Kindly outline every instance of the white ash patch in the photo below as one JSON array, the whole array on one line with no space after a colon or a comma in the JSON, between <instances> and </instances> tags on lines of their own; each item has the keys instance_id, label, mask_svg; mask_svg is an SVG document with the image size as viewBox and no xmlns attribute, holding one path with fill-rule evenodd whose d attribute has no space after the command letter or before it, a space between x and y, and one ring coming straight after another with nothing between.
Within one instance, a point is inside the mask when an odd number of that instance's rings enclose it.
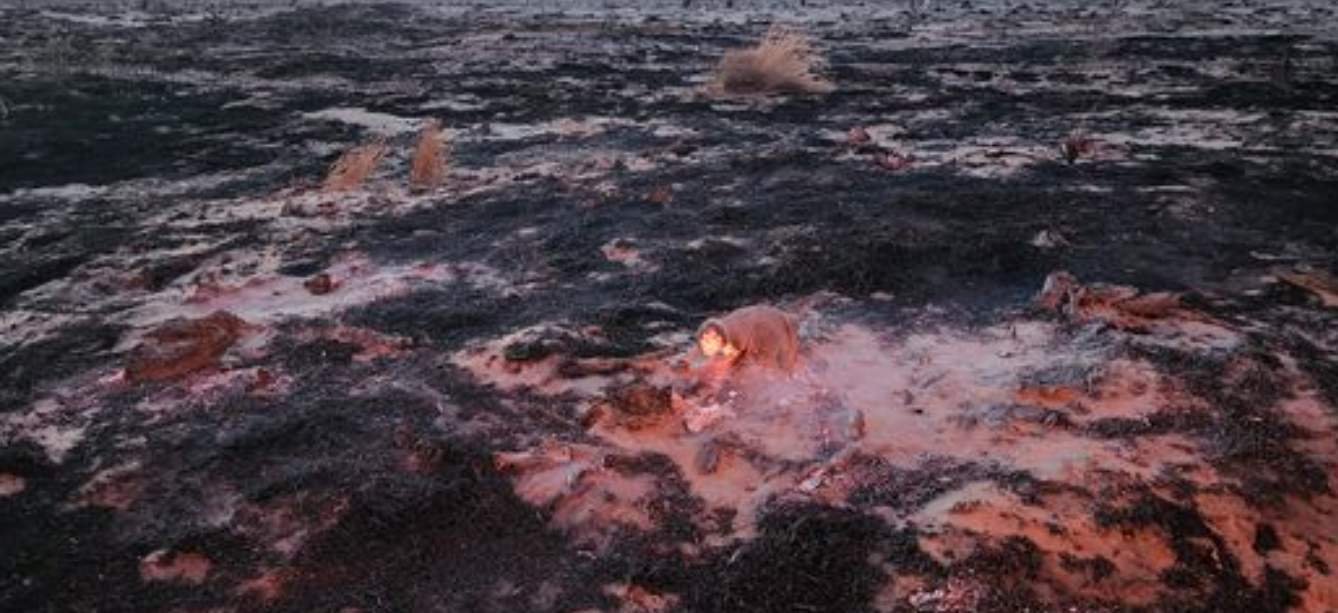
<instances>
[{"instance_id":1,"label":"white ash patch","mask_svg":"<svg viewBox=\"0 0 1338 613\"><path fill-rule=\"evenodd\" d=\"M429 111L446 110L456 112L470 112L482 110L486 108L486 103L479 97L472 95L460 95L454 97L428 101L418 106L419 110Z\"/></svg>"},{"instance_id":2,"label":"white ash patch","mask_svg":"<svg viewBox=\"0 0 1338 613\"><path fill-rule=\"evenodd\" d=\"M55 397L46 397L35 402L28 410L0 416L0 442L11 445L24 440L40 447L52 464L62 464L70 452L84 441L91 414L97 409Z\"/></svg>"},{"instance_id":3,"label":"white ash patch","mask_svg":"<svg viewBox=\"0 0 1338 613\"><path fill-rule=\"evenodd\" d=\"M84 200L100 196L106 193L109 188L105 186L93 186L77 183L57 186L47 186L32 188L24 188L18 189L8 194L0 194L0 202L7 201L21 201L27 199Z\"/></svg>"},{"instance_id":4,"label":"white ash patch","mask_svg":"<svg viewBox=\"0 0 1338 613\"><path fill-rule=\"evenodd\" d=\"M338 107L302 114L303 118L310 121L325 121L348 124L362 128L371 133L382 136L397 136L410 134L415 132L422 127L422 120L400 117L384 113L374 112L358 107Z\"/></svg>"},{"instance_id":5,"label":"white ash patch","mask_svg":"<svg viewBox=\"0 0 1338 613\"><path fill-rule=\"evenodd\" d=\"M566 139L575 139L588 138L616 127L630 127L640 125L630 119L614 117L592 116L588 117L567 117L530 124L516 124L500 122L489 123L481 139L487 141L518 141L551 135Z\"/></svg>"},{"instance_id":6,"label":"white ash patch","mask_svg":"<svg viewBox=\"0 0 1338 613\"><path fill-rule=\"evenodd\" d=\"M745 249L751 245L750 239L728 235L718 235L695 239L683 245L687 250L699 251L717 245L725 245L740 249Z\"/></svg>"},{"instance_id":7,"label":"white ash patch","mask_svg":"<svg viewBox=\"0 0 1338 613\"><path fill-rule=\"evenodd\" d=\"M328 315L379 299L407 293L417 287L439 284L457 278L456 271L447 265L428 262L406 265L381 266L356 253L337 261L324 271L336 284L333 290L324 294L314 294L306 285L307 279L278 274L277 269L283 262L282 256L272 251L216 258L198 269L190 279L176 282L129 313L125 319L139 329L146 329L176 317L198 318L218 310L228 311L250 323L268 324L291 318L308 318Z\"/></svg>"},{"instance_id":8,"label":"white ash patch","mask_svg":"<svg viewBox=\"0 0 1338 613\"><path fill-rule=\"evenodd\" d=\"M905 151L915 159L912 167L944 168L966 176L989 179L1010 178L1020 174L1036 164L1059 159L1057 145L1037 143L1011 137L982 138L967 142L935 141L919 141Z\"/></svg>"}]
</instances>

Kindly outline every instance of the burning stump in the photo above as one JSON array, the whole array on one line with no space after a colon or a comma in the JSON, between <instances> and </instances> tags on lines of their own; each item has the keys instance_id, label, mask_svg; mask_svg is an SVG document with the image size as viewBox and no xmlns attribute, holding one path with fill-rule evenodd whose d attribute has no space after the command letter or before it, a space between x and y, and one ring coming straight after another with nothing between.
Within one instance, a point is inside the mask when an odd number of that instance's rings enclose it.
<instances>
[{"instance_id":1,"label":"burning stump","mask_svg":"<svg viewBox=\"0 0 1338 613\"><path fill-rule=\"evenodd\" d=\"M126 372L127 378L132 382L165 381L178 378L214 365L241 336L246 324L243 320L225 311L217 311L203 318L192 320L173 320L146 334L144 340L131 351Z\"/></svg>"}]
</instances>

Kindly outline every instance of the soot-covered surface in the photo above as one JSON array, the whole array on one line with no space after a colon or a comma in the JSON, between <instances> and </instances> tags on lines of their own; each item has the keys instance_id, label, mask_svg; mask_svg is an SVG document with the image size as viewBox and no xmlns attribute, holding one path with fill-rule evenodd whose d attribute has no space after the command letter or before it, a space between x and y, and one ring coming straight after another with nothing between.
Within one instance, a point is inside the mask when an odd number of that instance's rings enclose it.
<instances>
[{"instance_id":1,"label":"soot-covered surface","mask_svg":"<svg viewBox=\"0 0 1338 613\"><path fill-rule=\"evenodd\" d=\"M0 8L0 457L0 611L1338 611L1338 175L1338 21L1326 2L974 2L853 6L655 2L633 7L416 4L178 9L38 0ZM692 333L704 319L759 302L782 307L799 321L803 355L795 373L742 372L703 384L683 363ZM825 62L829 93L728 99L707 87L722 53L753 42L772 22L807 31ZM436 118L451 138L450 177L438 190L410 190L407 158L420 125ZM324 169L342 151L381 137L389 152L363 190L322 190Z\"/></svg>"}]
</instances>

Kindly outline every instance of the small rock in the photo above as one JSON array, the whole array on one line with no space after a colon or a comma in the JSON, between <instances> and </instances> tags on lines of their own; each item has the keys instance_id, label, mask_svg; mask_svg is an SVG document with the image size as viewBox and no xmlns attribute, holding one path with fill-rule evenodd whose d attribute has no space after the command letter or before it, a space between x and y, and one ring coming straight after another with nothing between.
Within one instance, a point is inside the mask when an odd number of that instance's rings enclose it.
<instances>
[{"instance_id":1,"label":"small rock","mask_svg":"<svg viewBox=\"0 0 1338 613\"><path fill-rule=\"evenodd\" d=\"M842 423L843 435L846 440L857 440L864 437L866 430L866 424L864 414L862 411L855 409L848 412L844 417Z\"/></svg>"},{"instance_id":2,"label":"small rock","mask_svg":"<svg viewBox=\"0 0 1338 613\"><path fill-rule=\"evenodd\" d=\"M893 171L899 171L911 167L915 162L915 158L908 154L901 154L896 152L880 151L874 154L873 160L876 165L882 168Z\"/></svg>"},{"instance_id":3,"label":"small rock","mask_svg":"<svg viewBox=\"0 0 1338 613\"><path fill-rule=\"evenodd\" d=\"M693 153L699 148L695 144L683 139L678 139L668 147L668 152L676 156L683 157Z\"/></svg>"},{"instance_id":4,"label":"small rock","mask_svg":"<svg viewBox=\"0 0 1338 613\"><path fill-rule=\"evenodd\" d=\"M647 201L656 204L663 205L670 204L674 198L674 193L671 187L667 186L660 186L651 190L645 197Z\"/></svg>"},{"instance_id":5,"label":"small rock","mask_svg":"<svg viewBox=\"0 0 1338 613\"><path fill-rule=\"evenodd\" d=\"M609 395L606 404L607 410L619 425L631 429L637 429L648 425L673 412L672 390L667 387L657 387L639 382L626 385L613 390Z\"/></svg>"},{"instance_id":6,"label":"small rock","mask_svg":"<svg viewBox=\"0 0 1338 613\"><path fill-rule=\"evenodd\" d=\"M503 357L510 362L530 362L540 360L554 354L558 347L551 339L535 339L513 343L505 346L502 351Z\"/></svg>"},{"instance_id":7,"label":"small rock","mask_svg":"<svg viewBox=\"0 0 1338 613\"><path fill-rule=\"evenodd\" d=\"M277 378L270 370L263 368L258 368L254 373L254 377L250 384L249 389L252 393L258 393L266 391L273 387L277 382Z\"/></svg>"},{"instance_id":8,"label":"small rock","mask_svg":"<svg viewBox=\"0 0 1338 613\"><path fill-rule=\"evenodd\" d=\"M1068 427L1072 425L1071 421L1065 413L1053 409L1043 411L1039 417L1039 422L1044 426L1058 428Z\"/></svg>"},{"instance_id":9,"label":"small rock","mask_svg":"<svg viewBox=\"0 0 1338 613\"><path fill-rule=\"evenodd\" d=\"M16 495L22 492L26 489L26 482L24 478L20 476L8 473L0 473L0 497L6 497Z\"/></svg>"},{"instance_id":10,"label":"small rock","mask_svg":"<svg viewBox=\"0 0 1338 613\"><path fill-rule=\"evenodd\" d=\"M1046 229L1039 232L1029 241L1032 246L1042 249L1051 249L1069 245L1068 241L1062 234L1054 230Z\"/></svg>"},{"instance_id":11,"label":"small rock","mask_svg":"<svg viewBox=\"0 0 1338 613\"><path fill-rule=\"evenodd\" d=\"M601 246L601 253L607 260L631 267L637 267L644 263L635 241L627 238L617 238Z\"/></svg>"},{"instance_id":12,"label":"small rock","mask_svg":"<svg viewBox=\"0 0 1338 613\"><path fill-rule=\"evenodd\" d=\"M720 445L714 440L709 440L702 443L697 449L694 459L694 463L698 471L704 474L712 474L718 469L722 456L722 450Z\"/></svg>"},{"instance_id":13,"label":"small rock","mask_svg":"<svg viewBox=\"0 0 1338 613\"><path fill-rule=\"evenodd\" d=\"M308 279L304 282L304 286L311 294L319 296L328 294L334 291L336 287L336 282L330 274L322 272Z\"/></svg>"},{"instance_id":14,"label":"small rock","mask_svg":"<svg viewBox=\"0 0 1338 613\"><path fill-rule=\"evenodd\" d=\"M1077 277L1066 271L1057 271L1047 276L1041 291L1035 299L1036 303L1045 309L1057 310L1064 306L1068 301L1072 292L1079 287Z\"/></svg>"},{"instance_id":15,"label":"small rock","mask_svg":"<svg viewBox=\"0 0 1338 613\"><path fill-rule=\"evenodd\" d=\"M145 581L177 581L197 585L203 583L211 570L212 562L202 554L186 552L171 554L165 550L158 550L151 553L141 560L140 567L141 578Z\"/></svg>"},{"instance_id":16,"label":"small rock","mask_svg":"<svg viewBox=\"0 0 1338 613\"><path fill-rule=\"evenodd\" d=\"M854 126L848 131L847 138L847 144L854 146L866 144L872 141L872 138L868 131L862 126Z\"/></svg>"},{"instance_id":17,"label":"small rock","mask_svg":"<svg viewBox=\"0 0 1338 613\"><path fill-rule=\"evenodd\" d=\"M611 411L607 402L592 402L582 404L576 408L576 414L577 420L584 428L589 428L609 417Z\"/></svg>"}]
</instances>

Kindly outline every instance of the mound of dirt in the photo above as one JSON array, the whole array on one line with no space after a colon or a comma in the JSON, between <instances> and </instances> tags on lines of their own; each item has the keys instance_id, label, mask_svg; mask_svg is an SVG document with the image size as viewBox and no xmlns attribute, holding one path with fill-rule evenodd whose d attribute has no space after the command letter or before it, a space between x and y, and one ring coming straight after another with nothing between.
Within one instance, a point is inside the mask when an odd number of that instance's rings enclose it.
<instances>
[{"instance_id":1,"label":"mound of dirt","mask_svg":"<svg viewBox=\"0 0 1338 613\"><path fill-rule=\"evenodd\" d=\"M218 361L241 336L247 325L243 320L225 311L217 311L200 319L181 319L169 322L145 334L143 340L129 354L126 369L126 377L133 382L172 380L217 365Z\"/></svg>"}]
</instances>

